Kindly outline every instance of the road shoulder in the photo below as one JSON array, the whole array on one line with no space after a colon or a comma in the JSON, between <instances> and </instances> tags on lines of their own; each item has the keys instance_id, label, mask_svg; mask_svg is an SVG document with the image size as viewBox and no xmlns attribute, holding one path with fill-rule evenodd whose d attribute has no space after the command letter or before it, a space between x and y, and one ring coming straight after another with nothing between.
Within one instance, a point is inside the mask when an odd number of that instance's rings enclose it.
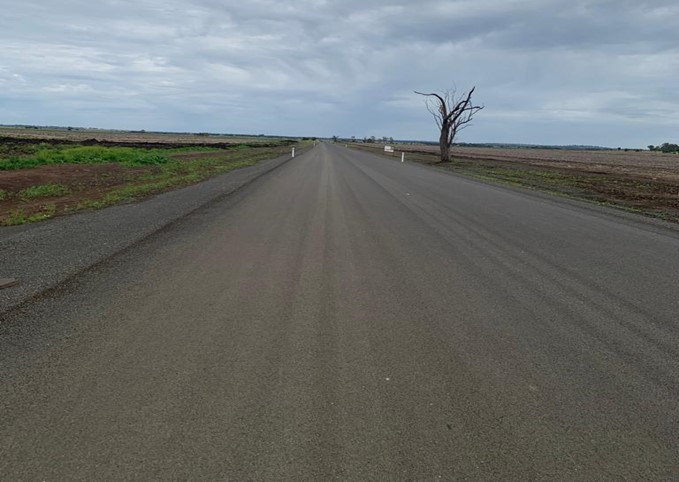
<instances>
[{"instance_id":1,"label":"road shoulder","mask_svg":"<svg viewBox=\"0 0 679 482\"><path fill-rule=\"evenodd\" d=\"M286 155L273 159L263 161L253 166L233 171L194 185L161 194L142 202L119 205L101 210L90 211L57 218L40 223L11 227L0 227L0 277L18 279L16 286L0 291L0 315L71 278L91 267L132 246L158 231L208 204L231 194L289 161L291 156Z\"/></svg>"}]
</instances>

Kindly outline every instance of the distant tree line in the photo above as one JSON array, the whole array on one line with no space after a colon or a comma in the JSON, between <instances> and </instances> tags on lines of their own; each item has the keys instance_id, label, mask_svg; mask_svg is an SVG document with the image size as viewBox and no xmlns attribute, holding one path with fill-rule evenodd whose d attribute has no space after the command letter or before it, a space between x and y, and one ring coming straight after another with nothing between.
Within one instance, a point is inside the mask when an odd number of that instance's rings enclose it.
<instances>
[{"instance_id":1,"label":"distant tree line","mask_svg":"<svg viewBox=\"0 0 679 482\"><path fill-rule=\"evenodd\" d=\"M383 136L381 139L374 136L368 137L364 137L362 141L355 138L357 137L352 135L350 139L343 139L338 136L333 136L332 138L333 142L341 142L339 141L346 142L344 141L351 142L376 143L380 142L385 143L394 143L393 137Z\"/></svg>"},{"instance_id":2,"label":"distant tree line","mask_svg":"<svg viewBox=\"0 0 679 482\"><path fill-rule=\"evenodd\" d=\"M372 143L381 142L386 144L387 143L393 143L394 141L393 137L388 137L384 136L380 139L379 139L374 136L370 136L372 137L364 137L363 142L366 143Z\"/></svg>"},{"instance_id":3,"label":"distant tree line","mask_svg":"<svg viewBox=\"0 0 679 482\"><path fill-rule=\"evenodd\" d=\"M663 143L663 144L659 146L649 145L648 148L651 152L652 151L667 153L679 153L679 145L670 143Z\"/></svg>"}]
</instances>

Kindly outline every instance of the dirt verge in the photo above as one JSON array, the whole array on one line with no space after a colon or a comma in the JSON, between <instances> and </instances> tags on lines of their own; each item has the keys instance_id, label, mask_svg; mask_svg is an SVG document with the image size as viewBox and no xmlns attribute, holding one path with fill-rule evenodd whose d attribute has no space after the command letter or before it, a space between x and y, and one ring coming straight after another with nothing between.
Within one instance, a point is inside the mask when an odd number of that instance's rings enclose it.
<instances>
[{"instance_id":1,"label":"dirt verge","mask_svg":"<svg viewBox=\"0 0 679 482\"><path fill-rule=\"evenodd\" d=\"M437 167L475 178L543 191L615 207L679 223L679 156L654 152L606 150L599 151L458 147L452 149L452 160L448 162L438 162L437 151L434 146L410 145L398 145L393 156L400 157L400 152L405 152L407 160ZM383 146L376 145L354 144L359 148L384 155Z\"/></svg>"},{"instance_id":2,"label":"dirt verge","mask_svg":"<svg viewBox=\"0 0 679 482\"><path fill-rule=\"evenodd\" d=\"M159 165L126 165L128 157L124 155L123 162L101 162L101 158L93 159L91 163L38 165L34 167L0 171L0 225L14 225L38 221L79 210L105 207L122 202L137 200L172 189L188 185L231 170L252 165L264 159L274 158L289 152L290 140L279 140L267 142L228 144L192 144L184 142L164 142ZM126 147L153 153L157 152L158 145L154 142L128 141L108 141L78 142L62 139L36 139L0 138L0 157L22 159L26 156L34 156L36 151L51 153L55 148L58 155L60 149L96 144L106 153L108 147Z\"/></svg>"}]
</instances>

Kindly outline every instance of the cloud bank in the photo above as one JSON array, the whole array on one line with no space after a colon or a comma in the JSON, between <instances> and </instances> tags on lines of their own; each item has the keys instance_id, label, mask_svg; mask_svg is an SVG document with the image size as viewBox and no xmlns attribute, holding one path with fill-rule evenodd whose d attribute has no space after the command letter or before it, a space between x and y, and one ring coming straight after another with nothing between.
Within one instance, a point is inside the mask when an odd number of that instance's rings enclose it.
<instances>
[{"instance_id":1,"label":"cloud bank","mask_svg":"<svg viewBox=\"0 0 679 482\"><path fill-rule=\"evenodd\" d=\"M518 142L560 144L589 144L634 147L679 139L679 31L674 24L679 15L679 5L674 1L572 0L343 1L303 0L292 2L261 0L242 2L215 0L100 0L96 2L77 0L12 2L0 0L0 123L48 124L134 129L292 135L389 136L396 138L433 140L437 133L421 98L412 91L477 88L476 100L487 107L459 140L471 142Z\"/></svg>"}]
</instances>

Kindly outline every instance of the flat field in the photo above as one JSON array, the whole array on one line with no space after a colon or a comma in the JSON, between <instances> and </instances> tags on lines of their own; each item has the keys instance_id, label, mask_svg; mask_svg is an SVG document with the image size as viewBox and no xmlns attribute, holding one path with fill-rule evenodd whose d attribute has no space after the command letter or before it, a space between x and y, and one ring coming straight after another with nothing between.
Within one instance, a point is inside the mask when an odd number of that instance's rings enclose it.
<instances>
[{"instance_id":1,"label":"flat field","mask_svg":"<svg viewBox=\"0 0 679 482\"><path fill-rule=\"evenodd\" d=\"M29 128L0 126L0 137L38 140L83 142L94 140L105 143L144 144L198 144L202 145L209 144L267 143L271 142L271 138L260 136L219 135L204 133L172 133L133 131L126 131L72 128L70 131L66 128Z\"/></svg>"},{"instance_id":2,"label":"flat field","mask_svg":"<svg viewBox=\"0 0 679 482\"><path fill-rule=\"evenodd\" d=\"M466 147L459 146L452 149L452 161L443 163L437 162L438 146L397 143L393 157L400 157L400 152L406 152L406 158L411 161L434 165L472 177L519 186L608 205L672 221L679 221L679 155L647 151L623 150L587 150ZM382 145L354 144L356 146L385 154Z\"/></svg>"},{"instance_id":3,"label":"flat field","mask_svg":"<svg viewBox=\"0 0 679 482\"><path fill-rule=\"evenodd\" d=\"M239 138L224 136L86 131L40 130L24 133L24 129L16 129L21 135L12 135L13 129L0 128L0 225L13 225L33 222L84 209L94 209L141 199L157 193L195 183L210 177L288 153L292 145L299 145L298 140L274 138Z\"/></svg>"}]
</instances>

